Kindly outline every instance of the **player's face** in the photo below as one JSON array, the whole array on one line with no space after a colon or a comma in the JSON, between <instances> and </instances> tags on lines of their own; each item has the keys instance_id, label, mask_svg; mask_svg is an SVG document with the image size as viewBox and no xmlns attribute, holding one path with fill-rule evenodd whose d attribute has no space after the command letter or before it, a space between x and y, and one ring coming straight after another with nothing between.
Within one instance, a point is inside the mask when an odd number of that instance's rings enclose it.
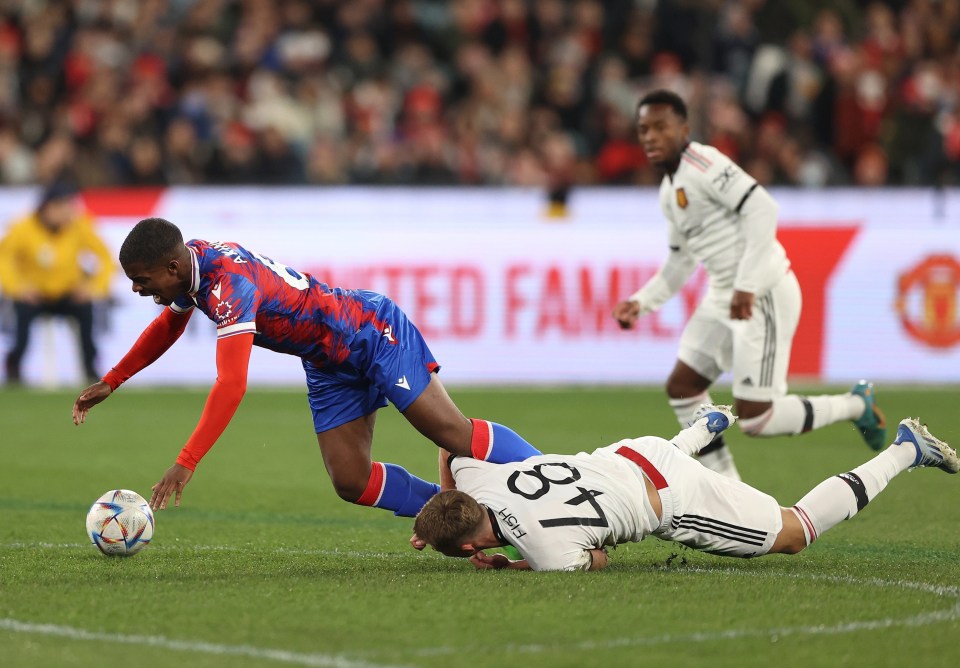
<instances>
[{"instance_id":1,"label":"player's face","mask_svg":"<svg viewBox=\"0 0 960 668\"><path fill-rule=\"evenodd\" d=\"M132 290L142 297L152 297L156 304L168 306L179 296L185 293L188 289L180 277L180 269L178 260L173 260L165 264L151 267L140 263L134 263L124 267L124 272L132 282Z\"/></svg>"},{"instance_id":2,"label":"player's face","mask_svg":"<svg viewBox=\"0 0 960 668\"><path fill-rule=\"evenodd\" d=\"M636 126L640 143L649 161L659 168L667 168L676 164L684 147L688 143L689 128L687 122L668 105L661 104L641 105L638 111Z\"/></svg>"}]
</instances>

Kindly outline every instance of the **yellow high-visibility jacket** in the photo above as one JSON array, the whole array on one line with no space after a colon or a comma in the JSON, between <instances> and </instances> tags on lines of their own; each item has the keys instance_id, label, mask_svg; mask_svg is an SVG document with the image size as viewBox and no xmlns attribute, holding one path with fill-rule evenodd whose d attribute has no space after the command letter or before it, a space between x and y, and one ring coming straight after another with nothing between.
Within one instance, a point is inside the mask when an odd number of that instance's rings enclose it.
<instances>
[{"instance_id":1,"label":"yellow high-visibility jacket","mask_svg":"<svg viewBox=\"0 0 960 668\"><path fill-rule=\"evenodd\" d=\"M107 297L115 267L110 252L95 231L92 218L87 214L83 214L57 233L53 233L40 222L37 215L33 214L14 222L0 243L0 289L7 298L15 299L34 290L45 299L54 300L64 297L83 287L94 299Z\"/></svg>"}]
</instances>

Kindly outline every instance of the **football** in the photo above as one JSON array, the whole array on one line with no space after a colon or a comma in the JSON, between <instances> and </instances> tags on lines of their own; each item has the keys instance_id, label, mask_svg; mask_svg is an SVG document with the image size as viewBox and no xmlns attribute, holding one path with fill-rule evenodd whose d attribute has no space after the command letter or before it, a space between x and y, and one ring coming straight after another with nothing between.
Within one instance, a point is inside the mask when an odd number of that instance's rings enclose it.
<instances>
[{"instance_id":1,"label":"football","mask_svg":"<svg viewBox=\"0 0 960 668\"><path fill-rule=\"evenodd\" d=\"M118 489L104 493L91 507L86 516L86 530L91 541L103 554L113 556L130 556L140 551L151 541L154 531L154 516L146 500L134 491Z\"/></svg>"}]
</instances>

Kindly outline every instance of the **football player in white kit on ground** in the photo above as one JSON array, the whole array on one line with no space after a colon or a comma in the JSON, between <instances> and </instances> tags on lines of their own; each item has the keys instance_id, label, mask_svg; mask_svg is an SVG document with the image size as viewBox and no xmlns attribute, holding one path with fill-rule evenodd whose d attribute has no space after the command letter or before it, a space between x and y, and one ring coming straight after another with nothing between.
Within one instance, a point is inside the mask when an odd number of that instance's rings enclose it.
<instances>
[{"instance_id":1,"label":"football player in white kit on ground","mask_svg":"<svg viewBox=\"0 0 960 668\"><path fill-rule=\"evenodd\" d=\"M910 417L901 421L894 443L865 464L821 482L791 508L781 508L772 497L745 484L705 468L691 456L735 420L727 407L705 406L692 425L669 441L651 436L624 440L588 454L535 456L518 463L494 464L470 458L451 457L447 471L456 487L439 493L426 503L416 518L411 545L418 550L428 545L447 556L468 558L477 569L506 568L533 570L597 570L608 565L607 546L638 541L650 535L716 554L743 558L775 553L796 554L814 541L820 534L856 514L898 474L912 467L937 467L951 474L960 471L956 452L930 434L926 427ZM524 558L510 561L504 554L484 554L484 549L512 545Z\"/></svg>"},{"instance_id":2,"label":"football player in white kit on ground","mask_svg":"<svg viewBox=\"0 0 960 668\"><path fill-rule=\"evenodd\" d=\"M660 204L668 223L669 255L659 271L635 293L615 306L613 315L623 328L632 328L638 317L656 310L678 292L700 262L709 277L709 289L682 333L677 361L666 385L669 402L681 425L687 425L699 405L711 402L708 388L724 371L733 371L733 395L742 430L751 437L801 433L843 420L853 420L866 441L875 451L887 444L885 419L875 405L872 385L861 380L848 394L813 396L787 395L787 375L792 341L801 313L801 291L782 245L776 239L778 206L766 190L716 148L690 141L685 102L673 92L659 89L643 97L638 104L637 123L638 138L650 162L665 172L660 188ZM737 480L740 476L721 436L700 454L702 464Z\"/></svg>"}]
</instances>

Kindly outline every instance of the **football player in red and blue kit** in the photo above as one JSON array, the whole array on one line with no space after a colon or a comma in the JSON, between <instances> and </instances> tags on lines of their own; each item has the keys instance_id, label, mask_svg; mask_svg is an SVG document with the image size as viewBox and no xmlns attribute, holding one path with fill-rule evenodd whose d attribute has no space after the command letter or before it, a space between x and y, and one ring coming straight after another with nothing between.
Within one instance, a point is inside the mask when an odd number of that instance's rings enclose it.
<instances>
[{"instance_id":1,"label":"football player in red and blue kit","mask_svg":"<svg viewBox=\"0 0 960 668\"><path fill-rule=\"evenodd\" d=\"M440 368L416 327L388 297L374 292L335 288L231 242L184 241L179 228L164 219L151 218L140 221L125 239L118 256L134 292L166 307L112 370L80 394L73 407L74 424L83 423L89 410L105 399L125 381L161 357L180 336L196 308L217 324L217 376L198 424L176 460L152 489L151 507L163 510L174 493L177 507L194 470L228 425L246 390L249 359L253 345L302 358L315 430L327 471L339 496L349 502L391 510L401 516L413 516L440 487L412 475L400 466L372 461L371 452L376 411L391 401L420 433L448 452L498 463L522 460L541 453L510 429L488 421L466 418L453 403L436 374Z\"/></svg>"}]
</instances>

